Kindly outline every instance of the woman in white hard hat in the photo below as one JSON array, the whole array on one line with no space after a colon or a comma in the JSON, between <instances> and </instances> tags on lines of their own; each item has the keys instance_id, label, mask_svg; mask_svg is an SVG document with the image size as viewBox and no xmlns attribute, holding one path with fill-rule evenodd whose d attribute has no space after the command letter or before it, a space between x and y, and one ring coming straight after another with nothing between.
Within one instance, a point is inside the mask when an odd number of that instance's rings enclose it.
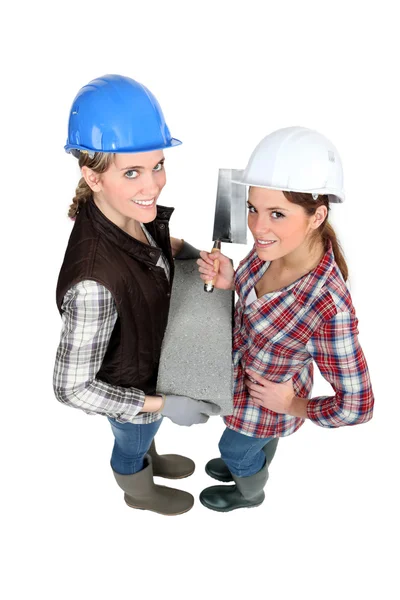
<instances>
[{"instance_id":1,"label":"woman in white hard hat","mask_svg":"<svg viewBox=\"0 0 400 600\"><path fill-rule=\"evenodd\" d=\"M194 470L193 460L177 455L157 455L153 439L164 415L180 426L206 422L210 414L219 414L216 405L184 397L156 394L157 373L162 341L166 327L174 268L173 257L190 258L197 257L199 252L181 240L170 239L168 224L173 209L156 205L166 181L163 150L181 143L172 138L157 100L145 86L127 77L107 75L90 82L80 90L72 105L66 150L78 157L82 176L68 215L75 221L59 276L57 288L57 304L64 322L54 370L54 390L58 401L90 413L108 417L115 438L111 464L117 483L125 493L125 501L129 506L169 515L181 514L192 507L194 500L187 492L154 484L153 475L175 479L190 476Z\"/></svg>"},{"instance_id":2,"label":"woman in white hard hat","mask_svg":"<svg viewBox=\"0 0 400 600\"><path fill-rule=\"evenodd\" d=\"M276 131L264 138L255 149L238 184L249 186L248 205L248 224L254 238L254 247L234 272L231 261L220 253L201 252L198 269L204 282L214 278L214 286L221 289L236 289L238 300L235 310L233 357L235 379L233 414L224 418L226 428L218 445L222 456L207 462L206 471L211 477L224 482L234 481L234 486L210 486L201 493L200 500L208 508L222 512L244 507L259 506L264 500L264 487L268 478L268 468L275 453L279 438L292 434L308 419L323 427L337 427L364 423L372 418L374 400L367 365L358 340L357 320L347 284L348 269L333 228L328 222L329 203L344 201L342 166L337 150L323 135L305 128L291 127ZM333 386L334 396L311 397L314 360L323 376ZM216 259L220 260L219 273L212 270Z\"/></svg>"}]
</instances>

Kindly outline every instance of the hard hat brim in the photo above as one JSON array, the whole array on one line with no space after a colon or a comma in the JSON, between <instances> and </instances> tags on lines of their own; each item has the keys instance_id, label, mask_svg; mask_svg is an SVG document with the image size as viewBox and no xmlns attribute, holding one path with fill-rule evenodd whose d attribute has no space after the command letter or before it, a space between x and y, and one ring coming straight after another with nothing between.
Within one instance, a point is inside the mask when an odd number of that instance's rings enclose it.
<instances>
[{"instance_id":1,"label":"hard hat brim","mask_svg":"<svg viewBox=\"0 0 400 600\"><path fill-rule=\"evenodd\" d=\"M72 150L76 150L90 152L108 153L117 154L123 154L153 152L151 151L161 150L177 146L182 144L182 142L175 138L171 138L167 144L161 144L139 149L137 147L134 149L130 148L126 148L117 150L113 149L101 149L86 147L81 145L71 144L65 144L64 149L67 153L71 153Z\"/></svg>"},{"instance_id":2,"label":"hard hat brim","mask_svg":"<svg viewBox=\"0 0 400 600\"><path fill-rule=\"evenodd\" d=\"M236 184L251 187L257 187L279 191L283 191L303 193L323 195L328 195L330 203L343 203L345 198L344 192L339 196L336 190L328 189L298 189L282 187L278 187L246 182L236 179L232 179L231 181Z\"/></svg>"}]
</instances>

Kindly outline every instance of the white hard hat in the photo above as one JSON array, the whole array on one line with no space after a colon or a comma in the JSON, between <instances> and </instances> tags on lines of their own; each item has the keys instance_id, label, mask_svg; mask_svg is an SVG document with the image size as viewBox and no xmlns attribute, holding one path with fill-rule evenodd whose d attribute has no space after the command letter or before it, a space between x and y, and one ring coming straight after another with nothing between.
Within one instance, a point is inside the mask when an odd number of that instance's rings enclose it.
<instances>
[{"instance_id":1,"label":"white hard hat","mask_svg":"<svg viewBox=\"0 0 400 600\"><path fill-rule=\"evenodd\" d=\"M296 126L277 130L263 138L252 153L247 166L239 180L235 178L234 183L251 186L286 191L300 192L313 194L315 198L319 195L328 195L330 202L344 202L344 197L342 164L337 150L329 140L317 132L306 128Z\"/></svg>"}]
</instances>

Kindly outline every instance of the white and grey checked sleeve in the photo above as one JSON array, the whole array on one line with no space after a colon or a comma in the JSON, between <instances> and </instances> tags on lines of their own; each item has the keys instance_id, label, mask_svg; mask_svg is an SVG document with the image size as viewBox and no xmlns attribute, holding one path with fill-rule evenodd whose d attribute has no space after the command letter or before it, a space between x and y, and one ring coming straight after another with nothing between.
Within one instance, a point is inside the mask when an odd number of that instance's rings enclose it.
<instances>
[{"instance_id":1,"label":"white and grey checked sleeve","mask_svg":"<svg viewBox=\"0 0 400 600\"><path fill-rule=\"evenodd\" d=\"M89 414L99 414L111 417L123 422L131 421L142 410L145 398L144 392L133 387L127 388L108 384L96 378L106 352L114 326L118 316L114 300L109 290L95 281L85 280L70 288L64 297L62 307L62 318L63 324L60 342L56 356L53 381L54 392L59 401L75 408L79 408Z\"/></svg>"}]
</instances>

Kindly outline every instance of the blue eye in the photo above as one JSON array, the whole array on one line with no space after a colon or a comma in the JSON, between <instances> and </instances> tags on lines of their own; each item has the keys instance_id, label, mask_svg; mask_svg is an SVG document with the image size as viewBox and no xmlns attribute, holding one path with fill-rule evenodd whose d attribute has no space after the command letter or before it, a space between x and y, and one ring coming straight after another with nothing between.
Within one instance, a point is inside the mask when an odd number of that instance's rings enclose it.
<instances>
[{"instance_id":1,"label":"blue eye","mask_svg":"<svg viewBox=\"0 0 400 600\"><path fill-rule=\"evenodd\" d=\"M126 172L125 175L128 179L134 179L138 177L139 176L139 172L135 170L130 170Z\"/></svg>"},{"instance_id":2,"label":"blue eye","mask_svg":"<svg viewBox=\"0 0 400 600\"><path fill-rule=\"evenodd\" d=\"M271 214L272 215L274 219L280 219L285 217L286 216L281 213L282 212L276 211L272 211Z\"/></svg>"}]
</instances>

